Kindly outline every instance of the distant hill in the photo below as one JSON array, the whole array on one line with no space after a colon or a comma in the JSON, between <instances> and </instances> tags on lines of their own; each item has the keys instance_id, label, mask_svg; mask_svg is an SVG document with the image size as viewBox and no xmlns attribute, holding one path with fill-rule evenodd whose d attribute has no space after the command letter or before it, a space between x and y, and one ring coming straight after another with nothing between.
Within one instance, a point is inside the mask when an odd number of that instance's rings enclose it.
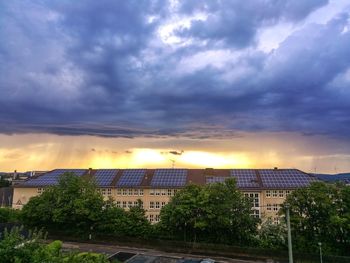
<instances>
[{"instance_id":1,"label":"distant hill","mask_svg":"<svg viewBox=\"0 0 350 263\"><path fill-rule=\"evenodd\" d=\"M347 184L350 184L350 173L341 173L337 174L314 174L317 178L323 181L328 182L334 182L341 181Z\"/></svg>"}]
</instances>

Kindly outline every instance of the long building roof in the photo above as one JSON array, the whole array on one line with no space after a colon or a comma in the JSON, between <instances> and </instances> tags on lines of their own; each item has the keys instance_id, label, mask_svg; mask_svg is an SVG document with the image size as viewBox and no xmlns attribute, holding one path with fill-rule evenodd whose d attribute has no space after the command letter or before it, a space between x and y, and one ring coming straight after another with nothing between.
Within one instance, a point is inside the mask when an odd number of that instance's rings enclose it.
<instances>
[{"instance_id":1,"label":"long building roof","mask_svg":"<svg viewBox=\"0 0 350 263\"><path fill-rule=\"evenodd\" d=\"M35 177L30 178L24 182L14 187L18 188L31 187L46 187L58 184L59 178L64 174L68 172L75 175L95 180L98 187L113 188L180 188L190 184L197 184L201 185L218 182L222 182L228 178L236 178L238 188L245 190L280 189L294 189L307 186L312 182L317 181L316 177L296 169L215 169L211 168L201 169L193 169L177 168L175 169L56 169Z\"/></svg>"}]
</instances>

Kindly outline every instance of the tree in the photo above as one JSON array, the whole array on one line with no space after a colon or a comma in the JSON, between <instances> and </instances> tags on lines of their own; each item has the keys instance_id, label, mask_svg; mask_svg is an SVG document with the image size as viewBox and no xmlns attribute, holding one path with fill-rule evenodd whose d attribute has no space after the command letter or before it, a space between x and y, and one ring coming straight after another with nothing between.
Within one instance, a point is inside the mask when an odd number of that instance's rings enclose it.
<instances>
[{"instance_id":1,"label":"tree","mask_svg":"<svg viewBox=\"0 0 350 263\"><path fill-rule=\"evenodd\" d=\"M312 184L309 188L305 188L296 190L287 198L281 211L284 212L286 203L290 204L290 211L293 240L293 244L297 250L312 252L318 251L318 242L322 242L322 248L325 253L336 253L349 255L350 247L350 187L341 184L335 185L318 182Z\"/></svg>"},{"instance_id":2,"label":"tree","mask_svg":"<svg viewBox=\"0 0 350 263\"><path fill-rule=\"evenodd\" d=\"M217 183L204 186L190 185L177 193L173 198L170 203L163 207L160 214L161 220L160 224L163 229L177 238L186 240L222 243L237 244L248 244L253 241L256 233L258 219L251 216L252 203L250 199L244 197L242 193L236 189L235 179L229 179L222 183Z\"/></svg>"},{"instance_id":3,"label":"tree","mask_svg":"<svg viewBox=\"0 0 350 263\"><path fill-rule=\"evenodd\" d=\"M270 218L261 224L259 231L258 229L258 234L257 238L258 240L259 246L263 248L282 249L286 249L287 235L286 223L282 222L279 224L273 224L272 220Z\"/></svg>"},{"instance_id":4,"label":"tree","mask_svg":"<svg viewBox=\"0 0 350 263\"><path fill-rule=\"evenodd\" d=\"M97 232L101 234L118 236L145 237L149 235L151 230L151 226L145 215L145 210L141 208L141 200L138 200L138 206L131 207L129 211L126 211L123 209L115 206L113 200L108 200L103 211L103 215L100 221L97 226Z\"/></svg>"},{"instance_id":5,"label":"tree","mask_svg":"<svg viewBox=\"0 0 350 263\"><path fill-rule=\"evenodd\" d=\"M60 180L58 185L47 188L41 195L31 198L27 204L23 207L22 212L23 222L30 226L38 226L43 227L48 230L71 232L72 233L87 233L98 223L101 218L103 209L105 204L102 196L97 190L95 186L92 182L77 176L70 174L65 174Z\"/></svg>"},{"instance_id":6,"label":"tree","mask_svg":"<svg viewBox=\"0 0 350 263\"><path fill-rule=\"evenodd\" d=\"M0 208L0 222L3 223L13 223L18 221L19 220L20 212L21 211L9 208Z\"/></svg>"},{"instance_id":7,"label":"tree","mask_svg":"<svg viewBox=\"0 0 350 263\"><path fill-rule=\"evenodd\" d=\"M22 229L14 227L9 231L6 230L0 242L0 254L1 262L14 263L40 263L44 262L57 263L76 263L80 262L91 263L108 263L109 261L102 255L98 254L73 252L65 253L62 250L62 241L55 241L47 245L43 242L45 238L42 231L35 231L26 236L22 234Z\"/></svg>"}]
</instances>

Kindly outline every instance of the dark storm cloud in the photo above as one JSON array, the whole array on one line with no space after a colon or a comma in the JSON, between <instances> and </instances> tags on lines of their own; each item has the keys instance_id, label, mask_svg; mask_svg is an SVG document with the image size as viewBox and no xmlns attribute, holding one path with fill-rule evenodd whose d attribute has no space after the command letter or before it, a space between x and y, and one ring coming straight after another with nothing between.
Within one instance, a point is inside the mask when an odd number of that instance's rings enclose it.
<instances>
[{"instance_id":1,"label":"dark storm cloud","mask_svg":"<svg viewBox=\"0 0 350 263\"><path fill-rule=\"evenodd\" d=\"M294 131L309 135L316 134L350 137L350 89L350 36L348 11L338 15L325 24L305 23L306 17L315 10L325 5L326 1L184 1L174 6L164 1L105 1L10 1L2 3L0 14L0 58L0 132L8 134L19 133L50 133L64 135L86 135L131 138L141 136L157 137L170 136L184 136L193 138L226 137L237 136L237 131ZM260 31L280 23L298 24L298 30L290 32L288 37L275 49L269 52L259 49ZM178 26L169 31L181 44L168 43L160 36L164 27L179 17L190 19L189 26ZM198 12L205 14L206 20L195 18Z\"/></svg>"},{"instance_id":2,"label":"dark storm cloud","mask_svg":"<svg viewBox=\"0 0 350 263\"><path fill-rule=\"evenodd\" d=\"M193 0L181 2L180 11L192 14L198 12L203 12L208 14L208 18L204 21L199 19L193 20L189 28L182 28L177 32L181 36L198 38L202 40L206 40L210 43L215 42L222 42L227 45L241 48L245 47L255 40L257 30L263 26L274 24L279 20L296 21L301 20L314 10L328 3L328 0L297 1L291 0L282 0L268 1L260 0L256 1L216 0L199 1Z\"/></svg>"}]
</instances>

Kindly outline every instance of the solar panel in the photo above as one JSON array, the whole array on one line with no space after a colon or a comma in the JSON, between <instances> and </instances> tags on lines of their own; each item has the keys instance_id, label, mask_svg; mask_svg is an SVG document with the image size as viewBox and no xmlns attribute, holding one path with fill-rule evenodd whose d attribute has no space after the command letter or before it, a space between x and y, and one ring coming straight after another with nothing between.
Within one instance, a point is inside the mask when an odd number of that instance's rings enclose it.
<instances>
[{"instance_id":1,"label":"solar panel","mask_svg":"<svg viewBox=\"0 0 350 263\"><path fill-rule=\"evenodd\" d=\"M59 177L66 173L72 173L76 176L81 176L85 173L86 169L56 169L52 171L40 176L36 178L29 179L29 180L23 183L23 185L30 186L44 186L57 185L59 180Z\"/></svg>"},{"instance_id":2,"label":"solar panel","mask_svg":"<svg viewBox=\"0 0 350 263\"><path fill-rule=\"evenodd\" d=\"M156 187L180 187L185 185L186 184L187 176L187 169L157 169L155 172L153 177L151 181L151 186Z\"/></svg>"},{"instance_id":3,"label":"solar panel","mask_svg":"<svg viewBox=\"0 0 350 263\"><path fill-rule=\"evenodd\" d=\"M232 170L231 171L231 176L235 177L237 182L237 187L242 188L256 188L260 187L256 173L254 169L234 169Z\"/></svg>"},{"instance_id":4,"label":"solar panel","mask_svg":"<svg viewBox=\"0 0 350 263\"><path fill-rule=\"evenodd\" d=\"M265 188L295 188L308 186L312 182L317 180L317 179L306 174L298 170L294 169L260 169L259 172L262 182L262 183Z\"/></svg>"},{"instance_id":5,"label":"solar panel","mask_svg":"<svg viewBox=\"0 0 350 263\"><path fill-rule=\"evenodd\" d=\"M118 169L100 169L96 171L95 176L96 184L99 186L110 186L113 180L117 174L118 173Z\"/></svg>"},{"instance_id":6,"label":"solar panel","mask_svg":"<svg viewBox=\"0 0 350 263\"><path fill-rule=\"evenodd\" d=\"M207 176L206 178L206 182L207 184L214 183L223 183L228 177L211 176Z\"/></svg>"},{"instance_id":7,"label":"solar panel","mask_svg":"<svg viewBox=\"0 0 350 263\"><path fill-rule=\"evenodd\" d=\"M117 186L124 187L139 186L141 183L146 173L146 170L144 169L126 169L128 170L124 170L122 175L117 184Z\"/></svg>"}]
</instances>

